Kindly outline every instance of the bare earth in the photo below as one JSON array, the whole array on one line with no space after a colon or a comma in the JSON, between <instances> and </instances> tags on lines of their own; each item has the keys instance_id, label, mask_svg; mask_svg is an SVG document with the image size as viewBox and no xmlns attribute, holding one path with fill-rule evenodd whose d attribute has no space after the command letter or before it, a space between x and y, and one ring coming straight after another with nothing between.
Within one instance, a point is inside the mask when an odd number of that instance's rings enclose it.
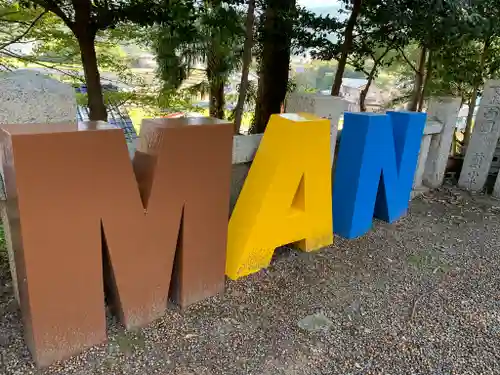
<instances>
[{"instance_id":1,"label":"bare earth","mask_svg":"<svg viewBox=\"0 0 500 375\"><path fill-rule=\"evenodd\" d=\"M271 268L237 282L228 281L225 295L214 298L181 312L172 307L163 319L136 333L125 333L110 319L110 342L41 372L35 370L22 339L20 317L7 273L2 270L0 296L0 374L153 374L204 375L219 374L290 375L315 374L500 374L500 202L480 195L474 197L454 189L444 188L412 202L409 216L392 225L376 221L373 231L358 240L348 241L337 238L334 246L312 254L283 249L276 252Z\"/></svg>"}]
</instances>

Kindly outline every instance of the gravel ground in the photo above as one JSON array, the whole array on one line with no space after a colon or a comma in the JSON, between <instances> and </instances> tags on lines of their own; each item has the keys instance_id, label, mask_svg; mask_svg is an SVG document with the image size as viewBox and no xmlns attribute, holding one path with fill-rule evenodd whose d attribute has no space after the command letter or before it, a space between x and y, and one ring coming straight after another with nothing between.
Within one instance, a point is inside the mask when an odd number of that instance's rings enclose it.
<instances>
[{"instance_id":1,"label":"gravel ground","mask_svg":"<svg viewBox=\"0 0 500 375\"><path fill-rule=\"evenodd\" d=\"M478 195L474 197L454 189L444 188L413 201L409 215L395 224L376 222L374 230L358 240L348 241L337 238L334 246L312 254L300 253L285 249L277 250L271 268L236 282L228 281L225 295L213 298L181 312L172 307L161 320L145 329L127 334L110 319L110 339L108 343L42 371L36 371L21 337L20 316L13 297L9 276L4 272L0 294L0 351L3 361L0 374L55 374L76 375L99 374L153 374L204 375L221 374L290 375L315 374L500 374L500 243L500 202Z\"/></svg>"}]
</instances>

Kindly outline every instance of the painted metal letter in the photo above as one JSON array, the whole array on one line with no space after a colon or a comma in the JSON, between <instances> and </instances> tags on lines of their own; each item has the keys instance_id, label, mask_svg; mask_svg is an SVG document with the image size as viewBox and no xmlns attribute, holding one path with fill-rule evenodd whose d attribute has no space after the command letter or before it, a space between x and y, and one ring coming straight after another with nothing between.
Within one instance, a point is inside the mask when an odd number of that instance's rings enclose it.
<instances>
[{"instance_id":1,"label":"painted metal letter","mask_svg":"<svg viewBox=\"0 0 500 375\"><path fill-rule=\"evenodd\" d=\"M231 166L232 125L211 119L179 120L151 120L144 123L140 146L132 165L122 131L104 123L66 124L5 126L2 135L5 154L4 167L7 189L8 216L11 229L27 343L38 366L44 366L106 340L103 286L107 292L108 301L127 328L146 324L162 315L166 307L170 288L173 298L183 307L223 290Z\"/></svg>"},{"instance_id":2,"label":"painted metal letter","mask_svg":"<svg viewBox=\"0 0 500 375\"><path fill-rule=\"evenodd\" d=\"M302 250L311 251L331 244L333 240L331 202L330 129L330 121L307 114L283 114L272 115L230 220L228 232L228 245L226 273L230 278L235 279L248 275L268 266L276 247L291 243L297 243Z\"/></svg>"},{"instance_id":3,"label":"painted metal letter","mask_svg":"<svg viewBox=\"0 0 500 375\"><path fill-rule=\"evenodd\" d=\"M425 113L403 112L389 112L385 115L364 113L345 113L340 146L335 173L335 182L333 190L333 210L334 232L346 238L354 238L364 234L371 228L373 216L391 223L406 213L411 193L414 174L417 165L418 155L426 119Z\"/></svg>"}]
</instances>

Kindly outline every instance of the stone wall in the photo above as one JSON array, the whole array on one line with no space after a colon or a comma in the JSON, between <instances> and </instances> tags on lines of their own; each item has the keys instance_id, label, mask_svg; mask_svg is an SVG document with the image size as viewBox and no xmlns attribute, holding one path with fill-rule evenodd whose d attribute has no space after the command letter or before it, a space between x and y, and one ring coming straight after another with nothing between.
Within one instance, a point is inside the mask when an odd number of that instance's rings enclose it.
<instances>
[{"instance_id":1,"label":"stone wall","mask_svg":"<svg viewBox=\"0 0 500 375\"><path fill-rule=\"evenodd\" d=\"M0 74L0 124L45 123L67 122L69 121L76 122L76 100L74 89L69 85L61 82L39 73L27 70L22 70L18 71L10 72Z\"/></svg>"}]
</instances>

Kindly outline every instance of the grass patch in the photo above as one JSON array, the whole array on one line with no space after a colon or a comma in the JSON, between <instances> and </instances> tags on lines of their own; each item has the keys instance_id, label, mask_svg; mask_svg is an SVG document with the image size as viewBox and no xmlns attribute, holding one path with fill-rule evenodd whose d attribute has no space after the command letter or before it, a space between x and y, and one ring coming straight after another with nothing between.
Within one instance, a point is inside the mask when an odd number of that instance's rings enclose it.
<instances>
[{"instance_id":1,"label":"grass patch","mask_svg":"<svg viewBox=\"0 0 500 375\"><path fill-rule=\"evenodd\" d=\"M434 250L428 250L426 251L422 251L418 253L410 255L407 260L409 265L413 267L418 271L424 272L426 273L430 272L435 273L439 271L446 273L450 270L450 265L443 259L441 254Z\"/></svg>"},{"instance_id":2,"label":"grass patch","mask_svg":"<svg viewBox=\"0 0 500 375\"><path fill-rule=\"evenodd\" d=\"M132 355L135 351L140 350L144 350L146 346L146 341L143 333L139 330L136 331L132 331L124 332L115 337L114 342L118 347L121 352L126 355Z\"/></svg>"}]
</instances>

